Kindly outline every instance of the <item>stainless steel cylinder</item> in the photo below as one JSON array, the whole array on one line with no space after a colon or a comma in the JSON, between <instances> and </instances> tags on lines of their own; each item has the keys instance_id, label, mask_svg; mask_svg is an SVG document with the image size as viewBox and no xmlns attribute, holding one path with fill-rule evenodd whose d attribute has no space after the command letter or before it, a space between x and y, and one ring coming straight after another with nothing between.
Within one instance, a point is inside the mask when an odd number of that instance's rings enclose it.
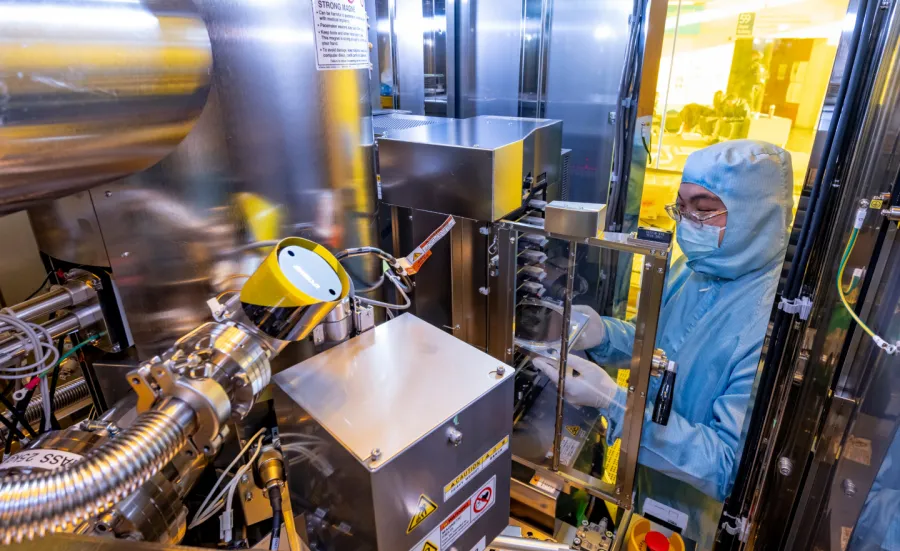
<instances>
[{"instance_id":1,"label":"stainless steel cylinder","mask_svg":"<svg viewBox=\"0 0 900 551\"><path fill-rule=\"evenodd\" d=\"M0 0L0 214L20 209L49 198L60 197L143 170L167 155L187 134L206 102L212 58L207 30L190 0L141 1L125 2L113 0Z\"/></svg>"}]
</instances>

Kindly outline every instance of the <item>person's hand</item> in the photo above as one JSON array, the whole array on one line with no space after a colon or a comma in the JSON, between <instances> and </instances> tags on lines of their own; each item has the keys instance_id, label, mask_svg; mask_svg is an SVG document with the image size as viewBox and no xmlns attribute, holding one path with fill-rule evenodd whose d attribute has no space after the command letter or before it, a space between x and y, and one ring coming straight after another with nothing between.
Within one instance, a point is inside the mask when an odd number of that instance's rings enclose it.
<instances>
[{"instance_id":1,"label":"person's hand","mask_svg":"<svg viewBox=\"0 0 900 551\"><path fill-rule=\"evenodd\" d=\"M565 384L565 398L572 404L578 406L587 406L602 409L608 408L615 396L618 387L610 375L603 369L594 363L574 355L569 355L567 363L567 376ZM557 362L540 357L533 359L533 364L537 368L555 383L558 381L558 366Z\"/></svg>"},{"instance_id":2,"label":"person's hand","mask_svg":"<svg viewBox=\"0 0 900 551\"><path fill-rule=\"evenodd\" d=\"M586 350L597 346L605 342L606 338L605 326L599 314L592 308L586 305L575 305L572 310L588 316L588 320L580 335L571 345L571 350Z\"/></svg>"}]
</instances>

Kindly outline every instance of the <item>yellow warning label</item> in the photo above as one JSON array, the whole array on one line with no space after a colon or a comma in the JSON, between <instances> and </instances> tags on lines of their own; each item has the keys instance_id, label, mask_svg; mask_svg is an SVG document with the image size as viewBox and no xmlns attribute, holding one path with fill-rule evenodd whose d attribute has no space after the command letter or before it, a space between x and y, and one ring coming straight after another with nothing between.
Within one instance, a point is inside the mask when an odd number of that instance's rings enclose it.
<instances>
[{"instance_id":1,"label":"yellow warning label","mask_svg":"<svg viewBox=\"0 0 900 551\"><path fill-rule=\"evenodd\" d=\"M883 206L883 200L881 199L873 199L870 203L869 205L871 209L881 209Z\"/></svg>"},{"instance_id":2,"label":"yellow warning label","mask_svg":"<svg viewBox=\"0 0 900 551\"><path fill-rule=\"evenodd\" d=\"M413 255L413 261L418 260L423 254L424 253L418 252L414 252Z\"/></svg>"},{"instance_id":3,"label":"yellow warning label","mask_svg":"<svg viewBox=\"0 0 900 551\"><path fill-rule=\"evenodd\" d=\"M410 533L427 518L436 511L438 507L437 504L424 494L421 494L417 505L417 511L410 520L407 531L407 535ZM424 549L428 549L427 544ZM430 542L425 543L430 544Z\"/></svg>"},{"instance_id":4,"label":"yellow warning label","mask_svg":"<svg viewBox=\"0 0 900 551\"><path fill-rule=\"evenodd\" d=\"M580 432L580 427L576 425L568 425L570 426L566 426L566 430L574 437L577 437Z\"/></svg>"},{"instance_id":5,"label":"yellow warning label","mask_svg":"<svg viewBox=\"0 0 900 551\"><path fill-rule=\"evenodd\" d=\"M505 451L509 448L509 436L507 435L500 441L486 452L472 464L444 487L444 503L457 492L467 483Z\"/></svg>"},{"instance_id":6,"label":"yellow warning label","mask_svg":"<svg viewBox=\"0 0 900 551\"><path fill-rule=\"evenodd\" d=\"M426 541L422 549L422 551L438 551L438 547L430 541Z\"/></svg>"}]
</instances>

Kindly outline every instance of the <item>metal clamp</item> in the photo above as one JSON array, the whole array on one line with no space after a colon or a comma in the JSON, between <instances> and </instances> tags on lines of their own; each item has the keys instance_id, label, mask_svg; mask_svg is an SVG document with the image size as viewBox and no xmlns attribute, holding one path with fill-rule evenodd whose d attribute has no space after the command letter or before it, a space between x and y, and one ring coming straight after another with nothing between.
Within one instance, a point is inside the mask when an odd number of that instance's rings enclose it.
<instances>
[{"instance_id":1,"label":"metal clamp","mask_svg":"<svg viewBox=\"0 0 900 551\"><path fill-rule=\"evenodd\" d=\"M171 369L171 361L153 361L129 373L127 379L139 397L136 408L139 413L149 410L157 399L167 396L177 398L190 406L197 416L198 431L190 438L195 447L207 454L215 453L221 444L222 438L220 434L222 428L231 415L231 402L225 390L215 380L208 378L193 379L173 373Z\"/></svg>"}]
</instances>

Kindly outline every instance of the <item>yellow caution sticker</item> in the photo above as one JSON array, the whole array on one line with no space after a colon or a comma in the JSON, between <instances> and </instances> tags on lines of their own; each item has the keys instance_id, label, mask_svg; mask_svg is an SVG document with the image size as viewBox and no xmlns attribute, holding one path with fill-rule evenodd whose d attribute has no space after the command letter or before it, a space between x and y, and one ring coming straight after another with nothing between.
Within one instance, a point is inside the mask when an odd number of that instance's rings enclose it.
<instances>
[{"instance_id":1,"label":"yellow caution sticker","mask_svg":"<svg viewBox=\"0 0 900 551\"><path fill-rule=\"evenodd\" d=\"M444 502L446 502L479 473L483 470L498 457L509 448L509 436L507 435L500 441L486 452L450 482L444 486Z\"/></svg>"},{"instance_id":2,"label":"yellow caution sticker","mask_svg":"<svg viewBox=\"0 0 900 551\"><path fill-rule=\"evenodd\" d=\"M426 541L422 548L422 551L438 551L438 547L430 541Z\"/></svg>"},{"instance_id":3,"label":"yellow caution sticker","mask_svg":"<svg viewBox=\"0 0 900 551\"><path fill-rule=\"evenodd\" d=\"M581 430L579 426L575 425L568 425L570 426L566 426L566 430L574 437L578 436Z\"/></svg>"},{"instance_id":4,"label":"yellow caution sticker","mask_svg":"<svg viewBox=\"0 0 900 551\"><path fill-rule=\"evenodd\" d=\"M869 207L872 209L882 209L884 201L881 199L874 199L869 203Z\"/></svg>"},{"instance_id":5,"label":"yellow caution sticker","mask_svg":"<svg viewBox=\"0 0 900 551\"><path fill-rule=\"evenodd\" d=\"M417 506L417 510L410 520L408 525L407 534L410 533L426 519L437 510L438 507L436 503L424 494L421 494Z\"/></svg>"}]
</instances>

